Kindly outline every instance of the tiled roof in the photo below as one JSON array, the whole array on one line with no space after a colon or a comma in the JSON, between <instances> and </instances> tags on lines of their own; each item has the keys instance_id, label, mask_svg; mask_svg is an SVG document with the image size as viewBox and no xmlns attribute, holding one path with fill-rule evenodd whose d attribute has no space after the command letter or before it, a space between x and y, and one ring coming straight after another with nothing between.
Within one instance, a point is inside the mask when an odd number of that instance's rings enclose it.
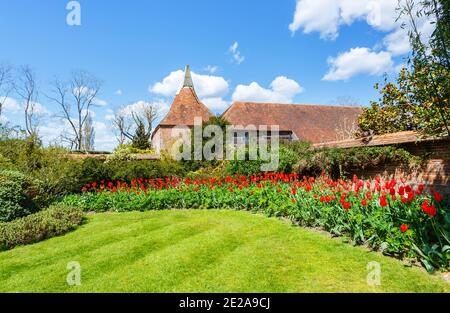
<instances>
[{"instance_id":1,"label":"tiled roof","mask_svg":"<svg viewBox=\"0 0 450 313\"><path fill-rule=\"evenodd\" d=\"M203 122L207 121L214 114L201 102L200 102L193 88L187 87L183 87L180 91L176 96L171 106L169 111L160 123L159 126L172 126L179 125L194 126L194 118L197 116L202 117Z\"/></svg>"},{"instance_id":2,"label":"tiled roof","mask_svg":"<svg viewBox=\"0 0 450 313\"><path fill-rule=\"evenodd\" d=\"M315 144L314 147L321 148L327 147L346 148L360 147L371 146L379 146L397 144L411 143L427 141L444 140L449 140L448 137L441 138L431 137L423 137L418 133L414 131L403 131L399 132L381 135L377 135L366 137L354 139L350 139L337 141L332 141L323 143Z\"/></svg>"},{"instance_id":3,"label":"tiled roof","mask_svg":"<svg viewBox=\"0 0 450 313\"><path fill-rule=\"evenodd\" d=\"M356 122L363 109L357 107L333 106L315 105L293 104L258 103L245 102L235 102L221 115L232 124L245 126L250 125L279 125L280 131L290 131L294 132L298 139L315 143L333 141L337 139L336 130L344 124Z\"/></svg>"}]
</instances>

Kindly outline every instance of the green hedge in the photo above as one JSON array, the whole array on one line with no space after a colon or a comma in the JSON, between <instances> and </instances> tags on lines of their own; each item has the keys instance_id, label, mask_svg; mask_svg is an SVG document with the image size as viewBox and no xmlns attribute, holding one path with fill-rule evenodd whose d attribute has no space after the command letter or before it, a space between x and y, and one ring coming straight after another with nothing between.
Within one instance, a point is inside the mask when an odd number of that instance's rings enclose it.
<instances>
[{"instance_id":1,"label":"green hedge","mask_svg":"<svg viewBox=\"0 0 450 313\"><path fill-rule=\"evenodd\" d=\"M0 223L0 250L10 249L16 246L29 244L66 233L81 224L83 220L83 213L80 209L63 205L54 205L47 209L7 223Z\"/></svg>"}]
</instances>

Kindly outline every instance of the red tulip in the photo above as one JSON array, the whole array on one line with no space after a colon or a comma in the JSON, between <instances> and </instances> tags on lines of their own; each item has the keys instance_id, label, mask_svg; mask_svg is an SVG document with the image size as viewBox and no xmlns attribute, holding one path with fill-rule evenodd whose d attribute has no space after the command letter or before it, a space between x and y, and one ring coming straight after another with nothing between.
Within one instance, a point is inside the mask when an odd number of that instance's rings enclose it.
<instances>
[{"instance_id":1,"label":"red tulip","mask_svg":"<svg viewBox=\"0 0 450 313\"><path fill-rule=\"evenodd\" d=\"M414 192L410 191L409 193L408 191L408 201L411 202L414 200Z\"/></svg>"},{"instance_id":2,"label":"red tulip","mask_svg":"<svg viewBox=\"0 0 450 313\"><path fill-rule=\"evenodd\" d=\"M387 204L388 204L386 199L385 197L381 197L380 200L380 205L383 207L387 206Z\"/></svg>"},{"instance_id":3,"label":"red tulip","mask_svg":"<svg viewBox=\"0 0 450 313\"><path fill-rule=\"evenodd\" d=\"M364 206L368 205L367 204L367 202L365 198L364 198L361 200L361 204Z\"/></svg>"},{"instance_id":4,"label":"red tulip","mask_svg":"<svg viewBox=\"0 0 450 313\"><path fill-rule=\"evenodd\" d=\"M438 202L442 201L443 197L442 196L439 192L435 191L437 192L434 192L434 198L436 202Z\"/></svg>"},{"instance_id":5,"label":"red tulip","mask_svg":"<svg viewBox=\"0 0 450 313\"><path fill-rule=\"evenodd\" d=\"M402 224L400 227L401 232L404 233L408 230L408 226L406 224Z\"/></svg>"}]
</instances>

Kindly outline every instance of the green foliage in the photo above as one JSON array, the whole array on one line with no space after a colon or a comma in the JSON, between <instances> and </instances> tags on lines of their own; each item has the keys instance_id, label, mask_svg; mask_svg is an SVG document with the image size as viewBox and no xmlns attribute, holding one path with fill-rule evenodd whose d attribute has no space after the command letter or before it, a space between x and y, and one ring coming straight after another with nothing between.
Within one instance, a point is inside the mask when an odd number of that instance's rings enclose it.
<instances>
[{"instance_id":1,"label":"green foliage","mask_svg":"<svg viewBox=\"0 0 450 313\"><path fill-rule=\"evenodd\" d=\"M0 250L10 249L16 246L29 244L66 233L82 223L83 219L83 212L79 209L63 205L54 205L47 209L7 223L0 223Z\"/></svg>"},{"instance_id":2,"label":"green foliage","mask_svg":"<svg viewBox=\"0 0 450 313\"><path fill-rule=\"evenodd\" d=\"M359 124L362 134L369 132L376 134L381 134L407 130L416 130L425 135L441 135L450 136L450 111L449 107L450 89L450 58L449 54L450 40L450 4L448 0L424 0L416 2L408 0L400 4L400 15L406 17L411 28L409 35L413 51L409 60L409 68L405 68L400 72L395 84L385 80L384 85L380 88L376 85L382 97L377 101L371 103L371 107L365 109L359 120ZM436 28L430 38L429 42L423 42L422 37L417 28L417 20L425 16L435 21Z\"/></svg>"},{"instance_id":3,"label":"green foliage","mask_svg":"<svg viewBox=\"0 0 450 313\"><path fill-rule=\"evenodd\" d=\"M257 160L250 160L251 152L247 146L245 149L245 160L238 160L236 152L235 157L233 160L227 162L226 167L226 173L229 175L239 174L244 175L252 175L257 174L261 172L261 166L270 162L265 160L261 156L261 151L257 151ZM281 144L277 149L275 147L272 152L269 146L267 151L271 151L270 154L278 155L278 167L273 171L281 172L290 173L294 170L293 166L296 164L300 157L300 155L289 145L285 144Z\"/></svg>"},{"instance_id":4,"label":"green foliage","mask_svg":"<svg viewBox=\"0 0 450 313\"><path fill-rule=\"evenodd\" d=\"M132 141L132 146L137 149L143 149L141 150L149 149L151 148L150 137L152 132L148 132L147 133L145 124L141 121L139 121L134 135Z\"/></svg>"},{"instance_id":5,"label":"green foliage","mask_svg":"<svg viewBox=\"0 0 450 313\"><path fill-rule=\"evenodd\" d=\"M70 157L68 150L58 147L52 147L43 148L39 142L32 138L29 138L24 140L12 139L0 141L0 164L1 168L7 168L19 171L29 177L36 178L43 193L40 196L43 207L53 201L55 197L69 193L74 191L75 186L79 183L77 179L79 172L78 166L80 162Z\"/></svg>"},{"instance_id":6,"label":"green foliage","mask_svg":"<svg viewBox=\"0 0 450 313\"><path fill-rule=\"evenodd\" d=\"M343 149L339 148L307 149L300 155L300 159L294 166L294 170L302 175L319 176L323 171L335 179L346 177L353 174L356 170L379 167L385 164L398 164L408 168L413 168L421 163L422 159L420 157L414 156L405 150L394 146L385 146L381 147L363 147Z\"/></svg>"},{"instance_id":7,"label":"green foliage","mask_svg":"<svg viewBox=\"0 0 450 313\"><path fill-rule=\"evenodd\" d=\"M135 160L136 158L136 154L155 154L154 150L150 149L151 148L145 149L134 148L132 144L122 144L115 148L115 149L113 153L107 156L106 162L116 161Z\"/></svg>"},{"instance_id":8,"label":"green foliage","mask_svg":"<svg viewBox=\"0 0 450 313\"><path fill-rule=\"evenodd\" d=\"M98 179L87 179L84 181L88 182L111 179L114 180L130 180L139 177L153 178L158 177L178 176L183 175L185 171L181 163L168 159L163 159L159 160L149 160L127 161L121 161L105 163L103 166L107 174L102 176L98 173Z\"/></svg>"},{"instance_id":9,"label":"green foliage","mask_svg":"<svg viewBox=\"0 0 450 313\"><path fill-rule=\"evenodd\" d=\"M39 197L42 193L35 181L16 171L6 170L0 170L0 222L7 222L30 214L39 208Z\"/></svg>"}]
</instances>

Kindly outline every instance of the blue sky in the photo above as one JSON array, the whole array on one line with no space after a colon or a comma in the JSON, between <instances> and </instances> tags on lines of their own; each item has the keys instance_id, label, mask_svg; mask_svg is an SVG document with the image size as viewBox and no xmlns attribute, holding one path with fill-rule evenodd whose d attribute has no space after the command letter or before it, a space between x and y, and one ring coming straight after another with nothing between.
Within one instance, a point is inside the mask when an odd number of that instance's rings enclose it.
<instances>
[{"instance_id":1,"label":"blue sky","mask_svg":"<svg viewBox=\"0 0 450 313\"><path fill-rule=\"evenodd\" d=\"M45 109L43 137L46 142L52 141L61 130L55 116L59 109L45 95L54 76L67 77L73 69L87 70L102 80L103 84L99 98L104 105L93 108L97 134L96 149L112 149L115 143L109 120L111 113L119 107L141 101L158 102L167 110L179 83L181 72L185 65L190 63L199 96L217 113L221 113L233 100L248 100L295 103L334 104L337 98L350 96L364 106L378 97L373 83L382 81L383 73L393 74L404 61L409 49L405 40L405 34L395 22L393 4L398 0L279 0L200 0L190 1L172 0L156 1L80 0L81 26L69 26L66 21L68 0L0 0L0 63L8 63L14 66L30 65L36 73L41 91L38 101ZM20 111L20 103L12 93L9 102L17 100L16 106L10 103L3 118L14 124L22 124L23 117Z\"/></svg>"}]
</instances>

